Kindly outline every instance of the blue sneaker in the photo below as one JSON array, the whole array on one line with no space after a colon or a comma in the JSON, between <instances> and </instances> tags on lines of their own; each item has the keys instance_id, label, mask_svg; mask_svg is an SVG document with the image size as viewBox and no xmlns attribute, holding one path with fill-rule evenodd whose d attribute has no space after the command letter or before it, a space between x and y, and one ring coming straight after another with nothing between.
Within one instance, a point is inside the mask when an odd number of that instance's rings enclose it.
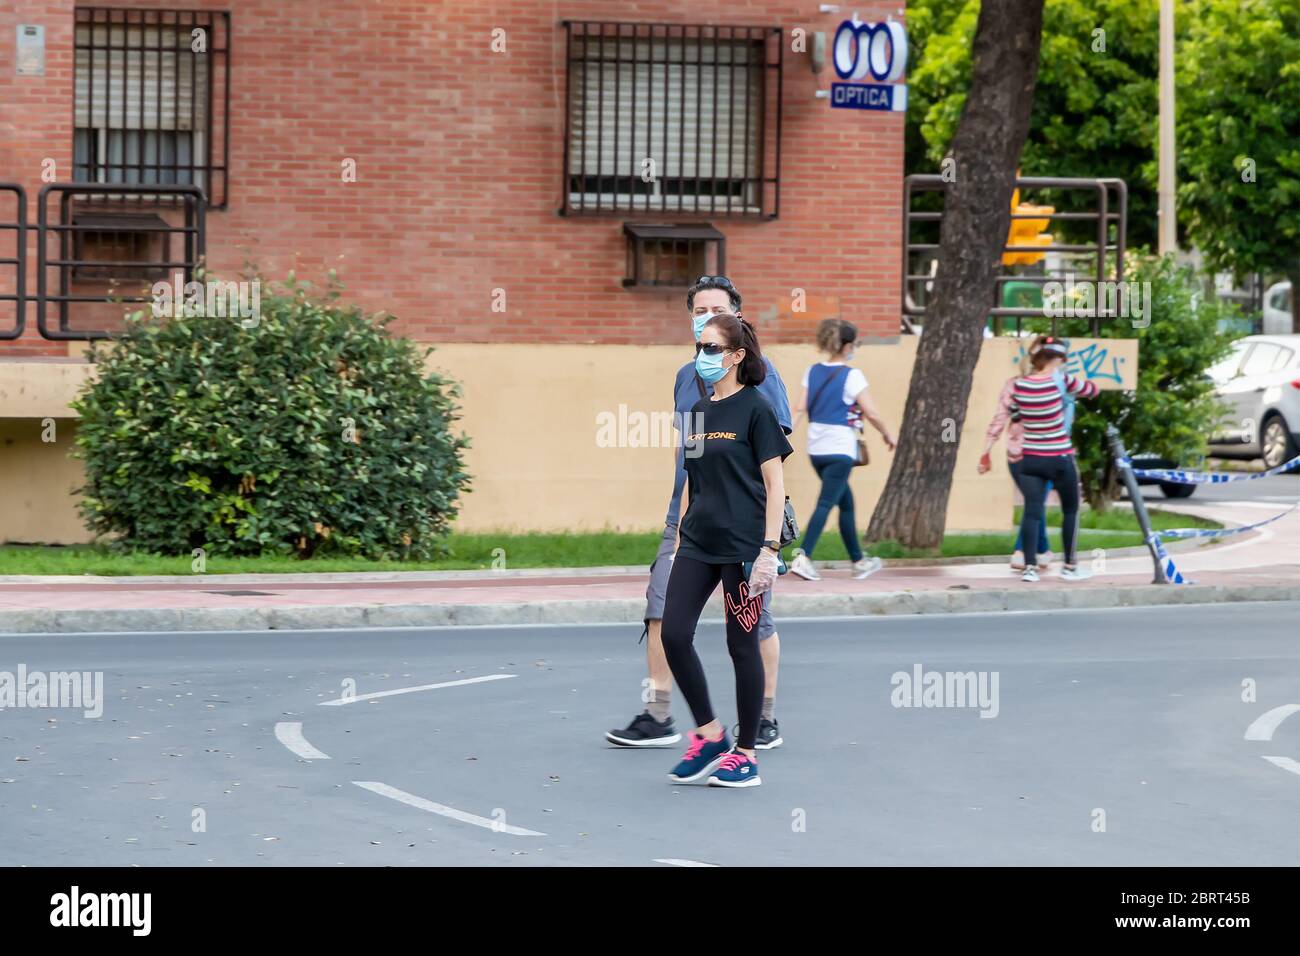
<instances>
[{"instance_id":1,"label":"blue sneaker","mask_svg":"<svg viewBox=\"0 0 1300 956\"><path fill-rule=\"evenodd\" d=\"M707 784L711 786L740 788L761 785L757 762L738 750L734 750L723 758L714 774L708 778Z\"/></svg>"},{"instance_id":2,"label":"blue sneaker","mask_svg":"<svg viewBox=\"0 0 1300 956\"><path fill-rule=\"evenodd\" d=\"M678 783L690 783L704 778L718 766L733 748L725 729L720 738L712 741L694 733L687 733L690 743L681 760L669 774L669 780Z\"/></svg>"}]
</instances>

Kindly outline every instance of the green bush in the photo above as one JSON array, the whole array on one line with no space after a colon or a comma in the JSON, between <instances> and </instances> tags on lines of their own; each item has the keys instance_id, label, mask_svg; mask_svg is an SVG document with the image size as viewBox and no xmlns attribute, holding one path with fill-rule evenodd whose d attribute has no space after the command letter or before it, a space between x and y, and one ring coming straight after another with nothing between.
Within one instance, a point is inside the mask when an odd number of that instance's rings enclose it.
<instances>
[{"instance_id":1,"label":"green bush","mask_svg":"<svg viewBox=\"0 0 1300 956\"><path fill-rule=\"evenodd\" d=\"M452 433L459 387L424 371L424 351L385 330L385 323L340 302L336 284L321 297L291 275L283 285L261 286L260 317L255 325L237 317L187 316L159 319L142 312L128 317L124 334L94 353L98 373L73 405L81 417L76 442L87 473L82 509L90 530L114 536L123 547L183 555L198 547L216 555L331 554L381 559L434 557L469 481L460 456L469 439Z\"/></svg>"}]
</instances>

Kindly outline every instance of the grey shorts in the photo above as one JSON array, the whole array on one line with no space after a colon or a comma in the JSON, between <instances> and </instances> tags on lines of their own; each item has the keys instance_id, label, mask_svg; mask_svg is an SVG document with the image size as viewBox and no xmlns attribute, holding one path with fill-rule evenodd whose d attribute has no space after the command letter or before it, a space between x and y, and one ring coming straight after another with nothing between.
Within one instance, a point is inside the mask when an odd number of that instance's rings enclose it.
<instances>
[{"instance_id":1,"label":"grey shorts","mask_svg":"<svg viewBox=\"0 0 1300 956\"><path fill-rule=\"evenodd\" d=\"M669 559L673 552L676 539L677 529L673 526L666 526L657 555L650 569L650 577L646 593L647 605L644 617L645 621L662 619L667 589L672 563ZM763 606L758 622L758 639L763 641L776 633L776 628L770 609L772 591L770 590L764 595Z\"/></svg>"}]
</instances>

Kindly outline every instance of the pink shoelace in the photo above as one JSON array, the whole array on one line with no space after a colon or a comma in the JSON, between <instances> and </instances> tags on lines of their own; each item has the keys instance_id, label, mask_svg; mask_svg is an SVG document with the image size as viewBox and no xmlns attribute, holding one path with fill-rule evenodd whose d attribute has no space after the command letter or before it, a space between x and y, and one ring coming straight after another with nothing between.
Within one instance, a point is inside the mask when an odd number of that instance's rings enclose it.
<instances>
[{"instance_id":1,"label":"pink shoelace","mask_svg":"<svg viewBox=\"0 0 1300 956\"><path fill-rule=\"evenodd\" d=\"M719 765L719 769L724 770L733 770L745 763L749 762L749 758L745 754L738 752L733 752L725 756Z\"/></svg>"},{"instance_id":2,"label":"pink shoelace","mask_svg":"<svg viewBox=\"0 0 1300 956\"><path fill-rule=\"evenodd\" d=\"M690 760L698 756L706 740L703 736L691 735L691 741L682 759L685 760Z\"/></svg>"}]
</instances>

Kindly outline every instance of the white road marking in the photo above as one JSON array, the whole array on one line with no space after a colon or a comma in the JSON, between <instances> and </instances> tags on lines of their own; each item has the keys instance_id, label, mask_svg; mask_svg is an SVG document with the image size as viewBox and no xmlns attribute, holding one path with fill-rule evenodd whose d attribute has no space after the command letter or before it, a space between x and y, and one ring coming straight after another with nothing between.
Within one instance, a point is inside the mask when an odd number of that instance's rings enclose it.
<instances>
[{"instance_id":1,"label":"white road marking","mask_svg":"<svg viewBox=\"0 0 1300 956\"><path fill-rule=\"evenodd\" d=\"M319 702L319 706L340 706L361 701L430 690L485 682L516 677L516 674L495 674L486 676L460 680L401 688L387 691L375 692Z\"/></svg>"},{"instance_id":2,"label":"white road marking","mask_svg":"<svg viewBox=\"0 0 1300 956\"><path fill-rule=\"evenodd\" d=\"M655 859L654 862L670 865L684 867L716 867L719 865L715 864L683 859L665 858L663 859Z\"/></svg>"},{"instance_id":3,"label":"white road marking","mask_svg":"<svg viewBox=\"0 0 1300 956\"><path fill-rule=\"evenodd\" d=\"M1283 769L1291 772L1300 775L1300 763L1291 758L1274 756L1263 756L1264 759Z\"/></svg>"},{"instance_id":4,"label":"white road marking","mask_svg":"<svg viewBox=\"0 0 1300 956\"><path fill-rule=\"evenodd\" d=\"M302 735L302 722L278 722L274 728L276 739L292 752L301 758L308 760L331 759L330 757L307 742Z\"/></svg>"},{"instance_id":5,"label":"white road marking","mask_svg":"<svg viewBox=\"0 0 1300 956\"><path fill-rule=\"evenodd\" d=\"M413 807L497 832L520 836L546 836L546 833L506 824L501 821L482 817L425 799L379 782L365 781L353 781L354 785Z\"/></svg>"},{"instance_id":6,"label":"white road marking","mask_svg":"<svg viewBox=\"0 0 1300 956\"><path fill-rule=\"evenodd\" d=\"M1245 740L1267 741L1271 740L1276 729L1288 716L1300 711L1300 704L1289 704L1276 707L1266 712L1256 719L1247 729L1244 736Z\"/></svg>"}]
</instances>

